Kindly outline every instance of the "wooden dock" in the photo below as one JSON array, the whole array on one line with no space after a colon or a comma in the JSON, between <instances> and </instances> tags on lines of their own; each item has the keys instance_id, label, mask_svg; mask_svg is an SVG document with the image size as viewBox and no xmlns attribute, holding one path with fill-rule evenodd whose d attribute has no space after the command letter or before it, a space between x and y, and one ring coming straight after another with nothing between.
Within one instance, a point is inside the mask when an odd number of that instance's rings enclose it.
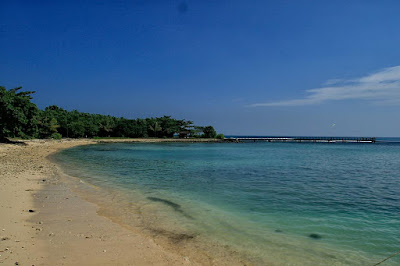
<instances>
[{"instance_id":1,"label":"wooden dock","mask_svg":"<svg viewBox=\"0 0 400 266\"><path fill-rule=\"evenodd\" d=\"M225 141L230 142L259 142L257 141L266 142L303 142L326 143L375 143L377 138L371 137L232 137L230 138L225 138Z\"/></svg>"}]
</instances>

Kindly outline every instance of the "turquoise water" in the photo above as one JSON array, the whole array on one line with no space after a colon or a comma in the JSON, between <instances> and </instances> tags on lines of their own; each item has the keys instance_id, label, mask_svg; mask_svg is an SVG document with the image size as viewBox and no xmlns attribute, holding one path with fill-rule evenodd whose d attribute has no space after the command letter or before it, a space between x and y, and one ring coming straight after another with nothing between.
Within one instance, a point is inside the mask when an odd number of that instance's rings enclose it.
<instances>
[{"instance_id":1,"label":"turquoise water","mask_svg":"<svg viewBox=\"0 0 400 266\"><path fill-rule=\"evenodd\" d=\"M117 210L119 203L126 222L128 212L135 212L139 209L150 227L193 235L195 239L234 250L256 264L274 263L280 265L371 265L400 250L400 144L392 143L366 144L270 143L183 143L121 144L103 144L78 147L63 151L56 156L67 173L99 187L112 189L110 200L115 198L116 191L121 192L111 206ZM384 263L388 265L400 265L400 257L396 257ZM126 203L134 204L135 208L126 208ZM107 198L107 191L102 197Z\"/></svg>"}]
</instances>

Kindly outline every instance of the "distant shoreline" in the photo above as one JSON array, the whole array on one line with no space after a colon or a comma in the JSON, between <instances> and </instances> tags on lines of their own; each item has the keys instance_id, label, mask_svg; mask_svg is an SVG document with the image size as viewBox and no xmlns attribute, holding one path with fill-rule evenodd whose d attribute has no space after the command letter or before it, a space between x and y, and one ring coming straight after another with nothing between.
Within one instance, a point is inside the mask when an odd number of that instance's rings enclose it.
<instances>
[{"instance_id":1,"label":"distant shoreline","mask_svg":"<svg viewBox=\"0 0 400 266\"><path fill-rule=\"evenodd\" d=\"M14 144L35 143L46 143L55 142L53 143L62 142L83 142L104 143L127 142L151 143L158 142L222 142L225 140L213 138L135 138L113 137L99 137L97 138L63 138L59 140L47 139L27 139L13 138L9 138L10 143L0 143L0 145Z\"/></svg>"}]
</instances>

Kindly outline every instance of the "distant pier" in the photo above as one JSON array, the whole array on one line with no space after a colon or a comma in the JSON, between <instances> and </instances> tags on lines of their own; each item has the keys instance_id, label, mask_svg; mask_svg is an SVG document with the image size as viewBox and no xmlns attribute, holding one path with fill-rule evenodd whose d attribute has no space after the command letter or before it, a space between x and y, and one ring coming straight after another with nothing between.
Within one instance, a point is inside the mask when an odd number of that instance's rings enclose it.
<instances>
[{"instance_id":1,"label":"distant pier","mask_svg":"<svg viewBox=\"0 0 400 266\"><path fill-rule=\"evenodd\" d=\"M230 137L225 139L225 141L230 142L259 142L257 141L266 142L304 142L327 143L376 143L376 137Z\"/></svg>"}]
</instances>

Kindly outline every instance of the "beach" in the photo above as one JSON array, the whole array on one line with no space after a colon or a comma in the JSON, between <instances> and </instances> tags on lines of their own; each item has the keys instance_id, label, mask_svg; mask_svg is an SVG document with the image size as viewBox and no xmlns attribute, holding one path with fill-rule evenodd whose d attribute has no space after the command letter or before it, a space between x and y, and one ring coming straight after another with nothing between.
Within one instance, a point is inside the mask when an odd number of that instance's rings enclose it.
<instances>
[{"instance_id":1,"label":"beach","mask_svg":"<svg viewBox=\"0 0 400 266\"><path fill-rule=\"evenodd\" d=\"M9 265L323 265L367 265L389 256L398 250L398 224L394 222L398 214L398 193L395 184L398 171L397 163L399 159L397 143L368 144L258 143L198 143L203 142L221 142L216 140L168 139L67 139L63 140L30 140L20 144L0 144L0 264ZM396 265L398 258L393 258L386 265ZM323 157L330 158L330 163L324 163Z\"/></svg>"},{"instance_id":2,"label":"beach","mask_svg":"<svg viewBox=\"0 0 400 266\"><path fill-rule=\"evenodd\" d=\"M181 253L176 247L159 245L152 237L130 229L98 214L98 206L85 200L74 192L72 187L62 180L60 171L48 156L63 149L84 145L88 145L106 141L110 142L133 141L131 140L97 140L84 139L55 141L51 140L31 140L18 145L12 144L0 144L0 227L0 264L9 265L204 265L232 263L209 257L201 252L194 258ZM139 142L154 142L167 140L148 140L133 140ZM245 263L235 261L239 265Z\"/></svg>"}]
</instances>

